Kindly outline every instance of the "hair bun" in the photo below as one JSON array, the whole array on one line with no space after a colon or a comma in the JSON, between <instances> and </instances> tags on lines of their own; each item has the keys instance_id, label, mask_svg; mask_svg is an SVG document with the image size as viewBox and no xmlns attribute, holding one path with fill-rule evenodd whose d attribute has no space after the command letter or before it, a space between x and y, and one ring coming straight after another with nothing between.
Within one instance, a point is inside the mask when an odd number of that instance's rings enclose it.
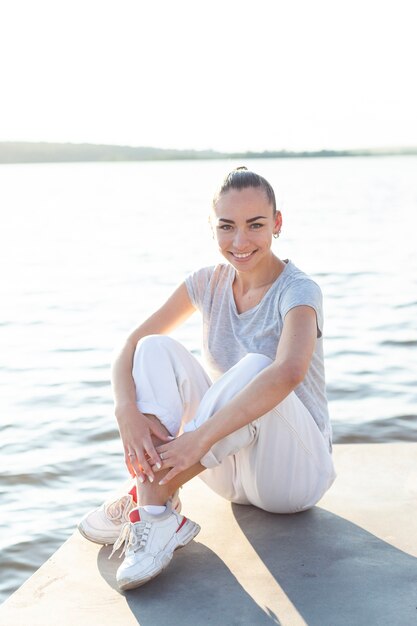
<instances>
[{"instance_id":1,"label":"hair bun","mask_svg":"<svg viewBox=\"0 0 417 626\"><path fill-rule=\"evenodd\" d=\"M236 171L241 170L248 171L247 167L245 166L240 166L235 168Z\"/></svg>"}]
</instances>

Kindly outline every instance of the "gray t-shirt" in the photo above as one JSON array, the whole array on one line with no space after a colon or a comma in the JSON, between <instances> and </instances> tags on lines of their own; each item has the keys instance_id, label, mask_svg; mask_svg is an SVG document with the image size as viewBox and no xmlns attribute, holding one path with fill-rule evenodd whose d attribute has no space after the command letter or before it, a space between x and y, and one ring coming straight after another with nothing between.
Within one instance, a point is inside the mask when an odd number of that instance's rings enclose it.
<instances>
[{"instance_id":1,"label":"gray t-shirt","mask_svg":"<svg viewBox=\"0 0 417 626\"><path fill-rule=\"evenodd\" d=\"M235 271L231 265L225 264L203 268L189 275L185 281L191 301L203 315L203 356L210 375L214 381L249 353L261 353L274 360L285 317L289 310L299 305L307 305L315 309L317 321L317 340L315 350L307 373L301 384L294 391L307 408L325 437L330 441L331 433L325 388L322 333L323 327L322 294L319 286L291 262L287 261L283 271L256 306L242 313L238 313L232 290Z\"/></svg>"}]
</instances>

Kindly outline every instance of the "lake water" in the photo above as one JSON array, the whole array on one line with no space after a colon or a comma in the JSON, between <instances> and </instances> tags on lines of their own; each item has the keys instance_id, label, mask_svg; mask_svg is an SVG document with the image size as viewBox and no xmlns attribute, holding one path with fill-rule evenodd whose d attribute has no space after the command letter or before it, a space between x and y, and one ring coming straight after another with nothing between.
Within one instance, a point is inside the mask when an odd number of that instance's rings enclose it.
<instances>
[{"instance_id":1,"label":"lake water","mask_svg":"<svg viewBox=\"0 0 417 626\"><path fill-rule=\"evenodd\" d=\"M1 442L0 597L2 601L42 564L73 531L78 519L127 477L112 408L108 371L113 351L132 327L164 300L189 271L218 260L207 222L212 193L226 172L239 163L229 161L9 165L0 167L0 266L1 270L0 371ZM417 266L415 217L417 210L417 157L381 157L375 158L305 159L245 161L273 183L284 219L282 235L273 245L280 258L290 258L320 283L325 297L325 344L328 390L335 442L393 442L417 439ZM200 320L195 315L175 336L198 354Z\"/></svg>"}]
</instances>

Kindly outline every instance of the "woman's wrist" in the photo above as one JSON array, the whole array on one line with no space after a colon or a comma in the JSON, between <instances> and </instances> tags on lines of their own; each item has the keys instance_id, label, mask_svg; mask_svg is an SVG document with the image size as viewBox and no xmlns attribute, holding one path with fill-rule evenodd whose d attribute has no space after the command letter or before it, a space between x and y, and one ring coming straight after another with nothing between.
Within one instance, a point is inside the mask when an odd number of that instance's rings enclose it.
<instances>
[{"instance_id":1,"label":"woman's wrist","mask_svg":"<svg viewBox=\"0 0 417 626\"><path fill-rule=\"evenodd\" d=\"M197 430L198 430L199 440L203 448L208 451L221 437L218 437L216 434L215 429L213 429L213 423L210 419L200 426Z\"/></svg>"},{"instance_id":2,"label":"woman's wrist","mask_svg":"<svg viewBox=\"0 0 417 626\"><path fill-rule=\"evenodd\" d=\"M114 404L114 413L116 418L119 423L124 420L129 419L129 416L133 413L137 413L138 411L137 407L135 402L131 401L125 401L125 402Z\"/></svg>"}]
</instances>

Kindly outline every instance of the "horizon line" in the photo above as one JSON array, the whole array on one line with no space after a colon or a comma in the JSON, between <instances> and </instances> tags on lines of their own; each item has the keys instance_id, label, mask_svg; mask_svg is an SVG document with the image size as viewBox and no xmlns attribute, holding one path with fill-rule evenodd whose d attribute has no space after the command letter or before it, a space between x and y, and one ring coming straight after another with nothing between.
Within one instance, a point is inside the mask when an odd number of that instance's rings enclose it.
<instances>
[{"instance_id":1,"label":"horizon line","mask_svg":"<svg viewBox=\"0 0 417 626\"><path fill-rule=\"evenodd\" d=\"M292 158L380 156L412 156L417 155L417 146L408 146L338 149L323 148L318 150L290 150L286 149L270 150L222 151L211 148L204 149L186 148L164 148L149 146L133 146L117 144L100 144L85 142L15 141L0 141L0 164L54 162L113 161L184 160L192 160L197 159L206 160L240 158Z\"/></svg>"}]
</instances>

